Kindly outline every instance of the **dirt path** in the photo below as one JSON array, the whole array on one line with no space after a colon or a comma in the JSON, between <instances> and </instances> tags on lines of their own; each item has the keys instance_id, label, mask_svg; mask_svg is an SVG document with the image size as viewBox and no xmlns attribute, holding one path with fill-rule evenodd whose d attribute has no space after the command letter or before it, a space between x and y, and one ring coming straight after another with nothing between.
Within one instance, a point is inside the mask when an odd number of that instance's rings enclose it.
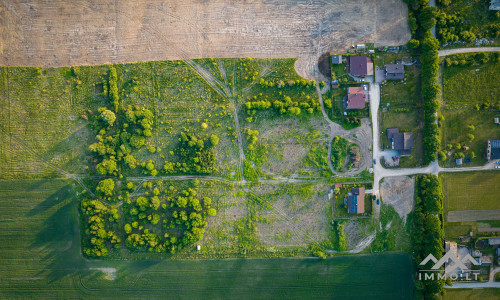
<instances>
[{"instance_id":1,"label":"dirt path","mask_svg":"<svg viewBox=\"0 0 500 300\"><path fill-rule=\"evenodd\" d=\"M321 54L332 51L342 51L356 43L373 42L377 44L392 45L404 44L410 38L407 7L402 0L319 0L315 1L287 0L226 1L222 0L205 1L193 0L178 1L172 0L147 1L143 0L106 0L96 1L44 0L28 2L20 0L0 1L0 65L13 66L25 65L54 67L59 66L154 61L154 60L237 57L276 58L299 57L296 68L301 76L309 78L318 77L317 62Z\"/></svg>"},{"instance_id":2,"label":"dirt path","mask_svg":"<svg viewBox=\"0 0 500 300\"><path fill-rule=\"evenodd\" d=\"M461 53L481 52L495 52L500 51L500 47L477 47L473 48L461 48L453 49L439 50L439 56L444 56L456 54Z\"/></svg>"}]
</instances>

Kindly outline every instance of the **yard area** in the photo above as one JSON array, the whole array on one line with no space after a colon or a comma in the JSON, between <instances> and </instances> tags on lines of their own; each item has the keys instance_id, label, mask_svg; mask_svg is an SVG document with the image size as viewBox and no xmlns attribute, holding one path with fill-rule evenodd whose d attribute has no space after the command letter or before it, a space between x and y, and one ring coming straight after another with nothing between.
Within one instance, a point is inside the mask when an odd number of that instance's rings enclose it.
<instances>
[{"instance_id":1,"label":"yard area","mask_svg":"<svg viewBox=\"0 0 500 300\"><path fill-rule=\"evenodd\" d=\"M423 113L422 109L418 109L409 112L399 113L391 111L386 112L382 112L382 123L381 142L385 150L386 149L390 149L390 142L387 138L387 128L399 128L400 132L413 132L413 147L410 157L401 157L399 165L402 167L412 167L419 166L423 163L422 158L423 151L422 140L423 140L422 123L421 119Z\"/></svg>"},{"instance_id":2,"label":"yard area","mask_svg":"<svg viewBox=\"0 0 500 300\"><path fill-rule=\"evenodd\" d=\"M443 94L443 104L441 112L442 149L446 151L447 159L442 164L446 166L453 166L456 158L461 156L471 158L471 165L483 165L486 161L485 156L487 139L500 139L500 127L493 122L494 118L500 116L500 90L496 82L500 81L498 53L490 53L487 54L458 55L447 57L442 68ZM460 148L464 146L470 149Z\"/></svg>"},{"instance_id":3,"label":"yard area","mask_svg":"<svg viewBox=\"0 0 500 300\"><path fill-rule=\"evenodd\" d=\"M381 86L381 101L382 109L381 116L382 122L381 127L383 134L381 134L381 142L384 146L384 149L391 147L386 134L388 128L399 128L400 132L413 132L413 147L411 157L402 157L400 160L400 167L414 167L419 166L423 163L422 159L423 149L422 144L423 134L422 130L423 126L423 116L422 103L420 91L420 68L414 65L409 66L405 66L405 79L398 81L385 81ZM400 58L401 54L388 53L384 55L386 63L391 63Z\"/></svg>"},{"instance_id":4,"label":"yard area","mask_svg":"<svg viewBox=\"0 0 500 300\"><path fill-rule=\"evenodd\" d=\"M342 188L339 188L339 194L334 194L334 203L335 205L333 218L354 218L357 216L362 216L360 215L349 214L347 209L348 209L347 203L346 205L343 199L347 199L348 195L351 191L352 187L361 186L358 184L354 185L344 184L343 183ZM372 194L365 194L365 198L364 202L365 208L365 213L362 215L370 215L372 210ZM365 186L365 190L369 188L369 186Z\"/></svg>"},{"instance_id":5,"label":"yard area","mask_svg":"<svg viewBox=\"0 0 500 300\"><path fill-rule=\"evenodd\" d=\"M464 210L500 209L500 203L497 198L500 193L500 172L492 171L469 172L451 173L442 173L440 176L443 182L445 229L445 236L448 238L458 238L459 236L466 235L471 231L477 233L479 228L497 227L500 226L500 221L496 220L488 220L473 222L448 222L447 216L449 211Z\"/></svg>"}]
</instances>

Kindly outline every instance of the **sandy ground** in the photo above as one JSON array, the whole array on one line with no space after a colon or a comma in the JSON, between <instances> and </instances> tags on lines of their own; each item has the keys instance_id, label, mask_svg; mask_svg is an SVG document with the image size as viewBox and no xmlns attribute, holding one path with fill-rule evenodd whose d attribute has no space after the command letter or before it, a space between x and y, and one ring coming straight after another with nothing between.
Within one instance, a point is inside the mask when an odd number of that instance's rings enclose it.
<instances>
[{"instance_id":1,"label":"sandy ground","mask_svg":"<svg viewBox=\"0 0 500 300\"><path fill-rule=\"evenodd\" d=\"M160 1L128 0L124 1L96 0L71 1L67 0L43 0L26 2L21 0L1 0L0 5L0 65L13 66L62 66L210 57L265 57L269 58L298 57L296 69L303 77L318 78L317 62L322 53L333 51L342 51L356 43L373 42L379 45L398 45L406 43L410 36L407 20L407 6L400 0L323 0L317 1L307 0L208 1L204 0Z\"/></svg>"},{"instance_id":2,"label":"sandy ground","mask_svg":"<svg viewBox=\"0 0 500 300\"><path fill-rule=\"evenodd\" d=\"M414 179L406 176L400 176L398 177L386 177L384 181L381 185L381 194L384 204L388 204L393 206L395 210L402 219L406 222L406 218L408 214L413 210L414 202Z\"/></svg>"}]
</instances>

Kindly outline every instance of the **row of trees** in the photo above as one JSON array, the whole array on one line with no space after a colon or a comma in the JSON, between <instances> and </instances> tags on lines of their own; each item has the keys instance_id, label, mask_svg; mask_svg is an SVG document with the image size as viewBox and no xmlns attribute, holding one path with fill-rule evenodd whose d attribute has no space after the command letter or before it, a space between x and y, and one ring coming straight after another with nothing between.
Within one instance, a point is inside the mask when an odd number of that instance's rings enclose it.
<instances>
[{"instance_id":1,"label":"row of trees","mask_svg":"<svg viewBox=\"0 0 500 300\"><path fill-rule=\"evenodd\" d=\"M421 71L422 85L422 93L424 113L424 132L423 145L424 151L423 158L425 163L429 163L433 161L437 158L437 153L440 149L440 139L437 121L437 114L440 108L440 102L438 98L441 88L438 82L439 70L439 58L438 54L439 44L436 38L427 38L422 41L421 51L422 73Z\"/></svg>"},{"instance_id":2,"label":"row of trees","mask_svg":"<svg viewBox=\"0 0 500 300\"><path fill-rule=\"evenodd\" d=\"M442 212L443 198L441 180L433 174L421 175L417 176L416 183L415 208L412 238L412 242L416 263L419 264L430 254L439 260L442 256L444 251L443 247L444 235L443 227L439 216ZM444 280L436 280L415 281L416 289L423 293L426 299L432 299L439 298L439 295L443 292ZM423 266L422 269L429 270L432 266L430 261L429 265Z\"/></svg>"},{"instance_id":3,"label":"row of trees","mask_svg":"<svg viewBox=\"0 0 500 300\"><path fill-rule=\"evenodd\" d=\"M320 104L318 99L311 98L310 96L306 96L306 100L300 101L294 101L288 96L284 95L282 100L277 100L271 101L266 99L262 100L254 100L245 102L245 106L247 110L247 114L250 116L254 116L257 110L263 110L272 109L277 112L281 115L285 115L296 116L300 115L303 109L310 114L321 110Z\"/></svg>"}]
</instances>

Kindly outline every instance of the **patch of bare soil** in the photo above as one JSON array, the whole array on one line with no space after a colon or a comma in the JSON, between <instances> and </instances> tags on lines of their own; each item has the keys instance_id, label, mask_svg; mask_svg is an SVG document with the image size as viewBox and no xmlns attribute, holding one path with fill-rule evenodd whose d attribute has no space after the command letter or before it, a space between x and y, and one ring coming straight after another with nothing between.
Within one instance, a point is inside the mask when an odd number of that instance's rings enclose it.
<instances>
[{"instance_id":1,"label":"patch of bare soil","mask_svg":"<svg viewBox=\"0 0 500 300\"><path fill-rule=\"evenodd\" d=\"M413 210L414 204L414 186L415 182L414 178L412 178L405 176L399 177L386 177L381 185L381 196L384 203L387 204L392 205L400 217L406 222L406 218L408 214Z\"/></svg>"},{"instance_id":2,"label":"patch of bare soil","mask_svg":"<svg viewBox=\"0 0 500 300\"><path fill-rule=\"evenodd\" d=\"M45 0L27 2L23 0L0 1L0 65L13 66L65 66L211 57L236 57L279 58L297 57L296 69L301 76L311 78L323 78L318 71L318 60L322 54L330 51L341 52L355 43L373 42L377 44L392 45L404 44L410 37L406 4L400 0L331 0L307 1L299 0L213 1L191 0L180 1L172 0L157 1L135 0L114 1L110 0L95 1Z\"/></svg>"},{"instance_id":3,"label":"patch of bare soil","mask_svg":"<svg viewBox=\"0 0 500 300\"><path fill-rule=\"evenodd\" d=\"M364 237L360 232L358 228L356 220L351 220L348 224L344 226L344 232L346 236L347 248L349 249L353 249Z\"/></svg>"},{"instance_id":4,"label":"patch of bare soil","mask_svg":"<svg viewBox=\"0 0 500 300\"><path fill-rule=\"evenodd\" d=\"M90 268L90 270L98 270L104 273L105 275L105 279L110 280L115 280L117 277L117 269L115 268Z\"/></svg>"}]
</instances>

